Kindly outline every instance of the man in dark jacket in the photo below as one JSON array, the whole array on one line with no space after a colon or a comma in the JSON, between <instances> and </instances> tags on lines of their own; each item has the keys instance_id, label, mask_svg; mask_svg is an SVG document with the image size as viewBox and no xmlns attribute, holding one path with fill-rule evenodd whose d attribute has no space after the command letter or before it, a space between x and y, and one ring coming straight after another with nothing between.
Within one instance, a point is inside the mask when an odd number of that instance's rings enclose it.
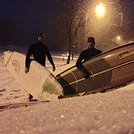
<instances>
[{"instance_id":1,"label":"man in dark jacket","mask_svg":"<svg viewBox=\"0 0 134 134\"><path fill-rule=\"evenodd\" d=\"M89 73L83 66L82 63L88 60L97 55L101 53L102 52L94 47L95 45L95 39L93 37L89 37L87 41L88 45L88 48L80 53L79 57L76 63L76 67L83 72L85 78L89 78L91 74L90 75L90 71Z\"/></svg>"},{"instance_id":2,"label":"man in dark jacket","mask_svg":"<svg viewBox=\"0 0 134 134\"><path fill-rule=\"evenodd\" d=\"M26 55L25 66L25 73L28 73L29 72L30 62L30 58L32 54L33 56L35 61L36 61L42 65L45 66L46 58L47 55L49 61L51 64L53 68L53 71L55 71L55 66L52 58L48 48L47 46L43 44L44 34L40 33L39 33L37 37L37 41L36 43L31 45L28 50ZM32 98L32 95L29 95L29 99L32 100L33 96Z\"/></svg>"}]
</instances>

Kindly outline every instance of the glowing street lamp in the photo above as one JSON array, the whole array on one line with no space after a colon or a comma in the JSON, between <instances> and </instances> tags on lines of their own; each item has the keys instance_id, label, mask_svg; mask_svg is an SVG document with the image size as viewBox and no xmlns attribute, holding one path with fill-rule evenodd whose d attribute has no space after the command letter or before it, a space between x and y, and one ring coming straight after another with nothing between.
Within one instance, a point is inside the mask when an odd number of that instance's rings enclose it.
<instances>
[{"instance_id":1,"label":"glowing street lamp","mask_svg":"<svg viewBox=\"0 0 134 134\"><path fill-rule=\"evenodd\" d=\"M123 43L123 39L122 36L118 35L117 37L116 35L115 42L119 45Z\"/></svg>"},{"instance_id":2,"label":"glowing street lamp","mask_svg":"<svg viewBox=\"0 0 134 134\"><path fill-rule=\"evenodd\" d=\"M116 38L119 42L121 40L121 36L118 35Z\"/></svg>"},{"instance_id":3,"label":"glowing street lamp","mask_svg":"<svg viewBox=\"0 0 134 134\"><path fill-rule=\"evenodd\" d=\"M105 6L101 3L97 5L95 9L96 15L99 17L103 17L105 14Z\"/></svg>"}]
</instances>

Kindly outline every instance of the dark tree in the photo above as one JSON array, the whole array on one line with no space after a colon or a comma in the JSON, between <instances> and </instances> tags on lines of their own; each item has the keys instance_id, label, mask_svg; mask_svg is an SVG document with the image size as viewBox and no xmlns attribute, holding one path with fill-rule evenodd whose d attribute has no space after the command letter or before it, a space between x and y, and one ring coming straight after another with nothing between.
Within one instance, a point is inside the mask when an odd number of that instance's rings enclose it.
<instances>
[{"instance_id":1,"label":"dark tree","mask_svg":"<svg viewBox=\"0 0 134 134\"><path fill-rule=\"evenodd\" d=\"M73 51L73 47L75 47L78 43L78 37L79 39L81 29L84 29L80 27L83 27L85 24L85 19L82 19L85 17L81 11L82 7L82 1L78 0L58 0L58 2L60 10L60 14L61 14L60 18L62 22L62 29L64 29L64 32L63 32L65 36L66 40L66 42L65 42L68 46L68 55L67 64L71 63L70 62L71 55ZM81 34L84 36L84 33Z\"/></svg>"}]
</instances>

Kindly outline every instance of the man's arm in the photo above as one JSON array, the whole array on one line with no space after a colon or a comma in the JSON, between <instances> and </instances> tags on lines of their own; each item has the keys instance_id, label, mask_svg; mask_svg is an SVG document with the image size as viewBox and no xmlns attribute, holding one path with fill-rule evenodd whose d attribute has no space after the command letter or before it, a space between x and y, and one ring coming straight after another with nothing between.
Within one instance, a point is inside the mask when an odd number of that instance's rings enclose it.
<instances>
[{"instance_id":1,"label":"man's arm","mask_svg":"<svg viewBox=\"0 0 134 134\"><path fill-rule=\"evenodd\" d=\"M29 71L30 61L30 57L32 54L32 48L30 47L27 52L25 62L25 73L28 73Z\"/></svg>"},{"instance_id":2,"label":"man's arm","mask_svg":"<svg viewBox=\"0 0 134 134\"><path fill-rule=\"evenodd\" d=\"M55 71L56 70L55 65L53 61L52 57L49 51L49 50L48 48L47 55L48 59L51 64L53 67L53 71Z\"/></svg>"},{"instance_id":3,"label":"man's arm","mask_svg":"<svg viewBox=\"0 0 134 134\"><path fill-rule=\"evenodd\" d=\"M76 67L80 70L82 71L83 69L82 62L83 58L82 53L81 53L78 58L76 63Z\"/></svg>"},{"instance_id":4,"label":"man's arm","mask_svg":"<svg viewBox=\"0 0 134 134\"><path fill-rule=\"evenodd\" d=\"M84 58L83 59L83 54L81 53L76 63L76 67L83 72L85 78L89 78L91 74L84 68L82 64L84 62L82 62Z\"/></svg>"}]
</instances>

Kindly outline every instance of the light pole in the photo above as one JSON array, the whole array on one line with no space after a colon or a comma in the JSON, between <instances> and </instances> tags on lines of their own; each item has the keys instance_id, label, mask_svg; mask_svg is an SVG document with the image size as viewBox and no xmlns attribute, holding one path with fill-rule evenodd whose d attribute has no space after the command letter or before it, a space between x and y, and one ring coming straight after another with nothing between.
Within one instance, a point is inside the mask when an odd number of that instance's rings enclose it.
<instances>
[{"instance_id":1,"label":"light pole","mask_svg":"<svg viewBox=\"0 0 134 134\"><path fill-rule=\"evenodd\" d=\"M123 25L123 13L121 11L120 16L121 18L120 27L124 26Z\"/></svg>"}]
</instances>

